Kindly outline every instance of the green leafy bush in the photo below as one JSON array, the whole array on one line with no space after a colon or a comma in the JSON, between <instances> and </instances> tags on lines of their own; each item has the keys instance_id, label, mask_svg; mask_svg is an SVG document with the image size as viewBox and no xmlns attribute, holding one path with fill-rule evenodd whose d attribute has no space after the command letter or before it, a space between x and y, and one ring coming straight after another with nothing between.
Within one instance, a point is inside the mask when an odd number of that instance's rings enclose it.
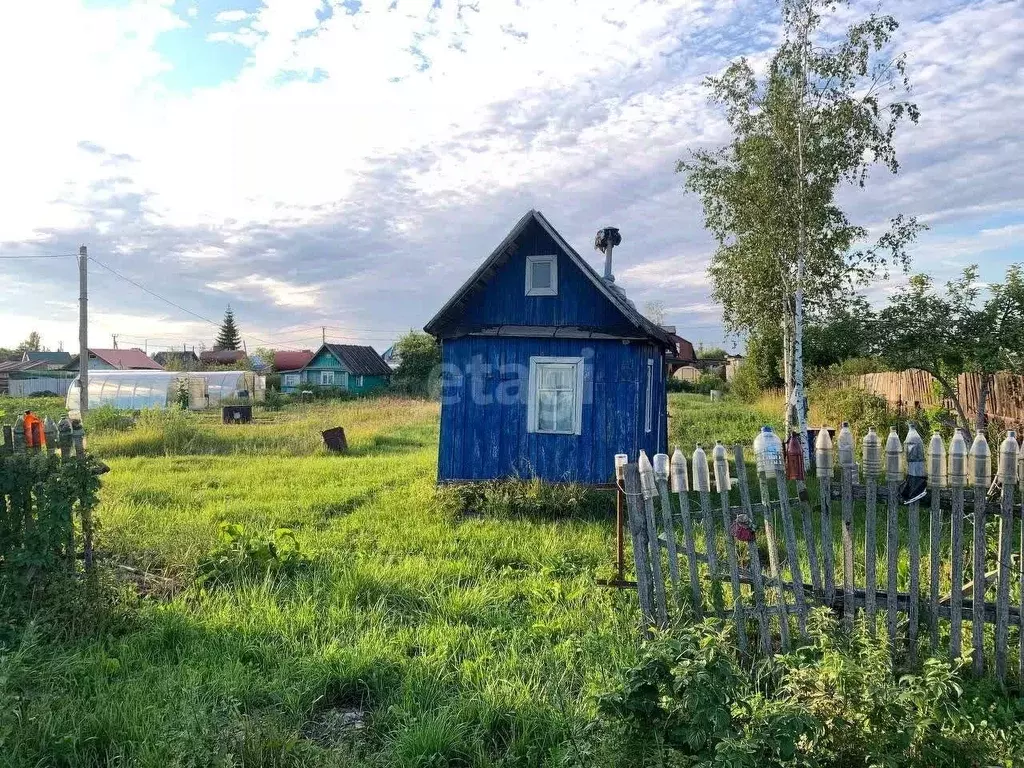
<instances>
[{"instance_id":1,"label":"green leafy bush","mask_svg":"<svg viewBox=\"0 0 1024 768\"><path fill-rule=\"evenodd\" d=\"M288 528L278 528L269 536L252 533L243 524L223 522L219 530L219 544L199 566L199 580L205 584L221 584L240 578L273 575L292 576L308 562L292 530Z\"/></svg>"},{"instance_id":2,"label":"green leafy bush","mask_svg":"<svg viewBox=\"0 0 1024 768\"><path fill-rule=\"evenodd\" d=\"M502 517L537 517L547 519L600 516L605 516L612 508L610 494L577 484L550 484L535 479L530 481L514 480L491 481L458 486L448 490L452 501L459 510L473 514Z\"/></svg>"},{"instance_id":3,"label":"green leafy bush","mask_svg":"<svg viewBox=\"0 0 1024 768\"><path fill-rule=\"evenodd\" d=\"M106 404L88 410L85 419L85 426L88 432L111 432L124 431L132 428L135 423L136 412L117 408L110 404Z\"/></svg>"},{"instance_id":4,"label":"green leafy bush","mask_svg":"<svg viewBox=\"0 0 1024 768\"><path fill-rule=\"evenodd\" d=\"M830 766L1015 766L1024 758L1024 702L998 690L991 682L964 679L960 674L966 660L951 662L931 657L906 675L895 672L885 642L869 636L862 626L847 635L830 612L821 610L811 616L808 645L747 668L727 634L711 622L679 628L645 644L635 665L626 670L618 687L598 698L598 716L589 730L595 764L615 766L666 765L721 767Z\"/></svg>"},{"instance_id":5,"label":"green leafy bush","mask_svg":"<svg viewBox=\"0 0 1024 768\"><path fill-rule=\"evenodd\" d=\"M762 395L763 391L754 359L746 358L740 364L735 376L730 383L731 391L741 400L746 403L756 403Z\"/></svg>"},{"instance_id":6,"label":"green leafy bush","mask_svg":"<svg viewBox=\"0 0 1024 768\"><path fill-rule=\"evenodd\" d=\"M813 385L808 396L826 424L834 427L843 421L848 421L857 435L866 433L868 428L873 426L884 437L890 427L899 424L899 414L888 403L884 397L859 388L832 386L822 381Z\"/></svg>"},{"instance_id":7,"label":"green leafy bush","mask_svg":"<svg viewBox=\"0 0 1024 768\"><path fill-rule=\"evenodd\" d=\"M81 541L74 520L76 511L82 516L83 526L95 527L92 511L96 505L99 482L92 459L81 460L42 453L0 454L0 592L26 599L33 599L75 579L77 542Z\"/></svg>"},{"instance_id":8,"label":"green leafy bush","mask_svg":"<svg viewBox=\"0 0 1024 768\"><path fill-rule=\"evenodd\" d=\"M700 376L696 382L691 382L674 378L670 378L667 383L667 391L672 392L682 392L708 395L713 389L724 393L729 390L729 384L722 378L713 374L705 373Z\"/></svg>"}]
</instances>

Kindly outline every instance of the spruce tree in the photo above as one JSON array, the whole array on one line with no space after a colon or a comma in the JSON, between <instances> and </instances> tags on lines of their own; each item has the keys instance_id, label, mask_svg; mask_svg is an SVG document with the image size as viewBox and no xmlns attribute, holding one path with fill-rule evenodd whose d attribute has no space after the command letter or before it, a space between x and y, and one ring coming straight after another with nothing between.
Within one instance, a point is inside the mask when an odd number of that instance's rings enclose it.
<instances>
[{"instance_id":1,"label":"spruce tree","mask_svg":"<svg viewBox=\"0 0 1024 768\"><path fill-rule=\"evenodd\" d=\"M214 344L214 351L231 350L238 350L241 345L240 335L235 323L233 312L229 304L226 310L224 319Z\"/></svg>"}]
</instances>

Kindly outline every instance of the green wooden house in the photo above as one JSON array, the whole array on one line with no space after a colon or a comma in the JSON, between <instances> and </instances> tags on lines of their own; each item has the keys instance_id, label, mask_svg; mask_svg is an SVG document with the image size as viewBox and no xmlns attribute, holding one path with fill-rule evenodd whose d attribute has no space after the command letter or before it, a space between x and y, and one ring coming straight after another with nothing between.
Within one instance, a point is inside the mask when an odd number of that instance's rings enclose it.
<instances>
[{"instance_id":1,"label":"green wooden house","mask_svg":"<svg viewBox=\"0 0 1024 768\"><path fill-rule=\"evenodd\" d=\"M313 387L333 387L359 394L381 389L388 385L392 371L390 367L372 347L334 344L323 344L303 368L290 371L281 371L281 391L287 393L297 393Z\"/></svg>"}]
</instances>

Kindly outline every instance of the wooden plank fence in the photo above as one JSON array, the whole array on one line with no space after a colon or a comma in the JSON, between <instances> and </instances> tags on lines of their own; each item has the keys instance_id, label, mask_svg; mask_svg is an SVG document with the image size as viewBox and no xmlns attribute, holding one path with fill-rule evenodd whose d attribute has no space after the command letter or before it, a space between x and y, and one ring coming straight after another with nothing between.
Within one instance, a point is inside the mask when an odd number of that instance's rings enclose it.
<instances>
[{"instance_id":1,"label":"wooden plank fence","mask_svg":"<svg viewBox=\"0 0 1024 768\"><path fill-rule=\"evenodd\" d=\"M917 369L898 372L879 372L844 378L845 385L866 390L885 398L891 405L908 409L917 404L923 407L939 405L941 401L934 378L926 372ZM994 375L991 389L986 400L987 417L1001 420L1010 425L1024 425L1024 376L1006 372ZM976 418L981 388L981 377L977 374L961 374L956 378L955 386L967 415L972 421Z\"/></svg>"},{"instance_id":2,"label":"wooden plank fence","mask_svg":"<svg viewBox=\"0 0 1024 768\"><path fill-rule=\"evenodd\" d=\"M789 650L797 638L806 638L808 611L824 605L841 614L847 627L859 616L873 633L879 609L885 613L884 632L893 649L913 658L926 645L933 653L942 645L954 657L962 656L964 623L970 623L969 641L975 674L990 672L1003 681L1012 670L1024 681L1024 504L1017 499L1017 470L1002 473L990 491L988 477L953 478L948 489L933 481L925 501L904 506L899 499L900 480L893 477L880 486L877 477L860 478L857 465L844 467L835 488L828 472L816 482L820 512L816 521L803 481L795 496L781 466L757 475L758 502L753 500L743 446L734 445L730 457L720 450L714 459L716 477L735 476L733 487L717 485L713 502L706 454L698 448L689 467L678 449L671 460L660 454L652 466L645 456L621 466L644 628L711 615L734 625L738 644L743 652ZM921 531L921 504L927 509L927 530ZM836 504L840 512L838 537L833 529Z\"/></svg>"}]
</instances>

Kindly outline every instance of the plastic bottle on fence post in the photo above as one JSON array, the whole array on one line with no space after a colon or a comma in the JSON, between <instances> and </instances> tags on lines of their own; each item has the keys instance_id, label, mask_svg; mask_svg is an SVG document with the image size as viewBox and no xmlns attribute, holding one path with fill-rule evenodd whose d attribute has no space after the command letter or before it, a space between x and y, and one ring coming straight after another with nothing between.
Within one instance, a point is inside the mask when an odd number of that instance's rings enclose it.
<instances>
[{"instance_id":1,"label":"plastic bottle on fence post","mask_svg":"<svg viewBox=\"0 0 1024 768\"><path fill-rule=\"evenodd\" d=\"M1017 483L1024 485L1024 435L1017 437L1018 449Z\"/></svg>"},{"instance_id":2,"label":"plastic bottle on fence post","mask_svg":"<svg viewBox=\"0 0 1024 768\"><path fill-rule=\"evenodd\" d=\"M848 422L844 421L841 425L837 438L836 444L839 466L842 471L856 466L855 447L855 441L853 433Z\"/></svg>"},{"instance_id":3,"label":"plastic bottle on fence post","mask_svg":"<svg viewBox=\"0 0 1024 768\"><path fill-rule=\"evenodd\" d=\"M863 469L865 477L869 477L877 479L882 473L882 452L881 441L874 427L869 427L867 434L864 437L862 443L862 459Z\"/></svg>"},{"instance_id":4,"label":"plastic bottle on fence post","mask_svg":"<svg viewBox=\"0 0 1024 768\"><path fill-rule=\"evenodd\" d=\"M653 499L657 492L653 467L645 452L641 450L639 455L638 466L640 477L642 493L645 499Z\"/></svg>"},{"instance_id":5,"label":"plastic bottle on fence post","mask_svg":"<svg viewBox=\"0 0 1024 768\"><path fill-rule=\"evenodd\" d=\"M972 444L968 456L968 483L976 488L981 488L983 492L987 491L992 479L991 452L984 432L979 431Z\"/></svg>"},{"instance_id":6,"label":"plastic bottle on fence post","mask_svg":"<svg viewBox=\"0 0 1024 768\"><path fill-rule=\"evenodd\" d=\"M933 488L941 488L946 486L947 482L946 455L946 447L940 433L936 430L931 436L928 449L928 463L927 470L929 486Z\"/></svg>"},{"instance_id":7,"label":"plastic bottle on fence post","mask_svg":"<svg viewBox=\"0 0 1024 768\"><path fill-rule=\"evenodd\" d=\"M831 478L833 473L833 444L827 426L823 426L819 429L815 442L815 464L816 476L819 478Z\"/></svg>"},{"instance_id":8,"label":"plastic bottle on fence post","mask_svg":"<svg viewBox=\"0 0 1024 768\"><path fill-rule=\"evenodd\" d=\"M907 477L901 488L900 495L904 505L921 500L927 493L926 467L924 443L914 424L910 423L908 427L908 432L904 444Z\"/></svg>"},{"instance_id":9,"label":"plastic bottle on fence post","mask_svg":"<svg viewBox=\"0 0 1024 768\"><path fill-rule=\"evenodd\" d=\"M687 468L687 462L685 457L680 449L676 447L672 456L670 468L671 486L671 490L677 493L689 491L688 475Z\"/></svg>"},{"instance_id":10,"label":"plastic bottle on fence post","mask_svg":"<svg viewBox=\"0 0 1024 768\"><path fill-rule=\"evenodd\" d=\"M885 446L886 460L886 478L887 482L898 482L903 480L903 445L899 437L896 427L891 427Z\"/></svg>"},{"instance_id":11,"label":"plastic bottle on fence post","mask_svg":"<svg viewBox=\"0 0 1024 768\"><path fill-rule=\"evenodd\" d=\"M692 479L694 490L701 491L710 491L709 473L707 456L701 444L697 444L694 452L692 456Z\"/></svg>"},{"instance_id":12,"label":"plastic bottle on fence post","mask_svg":"<svg viewBox=\"0 0 1024 768\"><path fill-rule=\"evenodd\" d=\"M951 487L965 487L967 483L967 459L968 451L964 434L962 428L957 428L949 445L948 478Z\"/></svg>"},{"instance_id":13,"label":"plastic bottle on fence post","mask_svg":"<svg viewBox=\"0 0 1024 768\"><path fill-rule=\"evenodd\" d=\"M916 429L915 425L912 422L908 427L908 431L907 436L904 441L904 448L906 460L906 470L908 476L922 478L926 476L925 465L925 459L923 439Z\"/></svg>"},{"instance_id":14,"label":"plastic bottle on fence post","mask_svg":"<svg viewBox=\"0 0 1024 768\"><path fill-rule=\"evenodd\" d=\"M717 441L713 451L714 473L716 488L719 493L728 493L731 488L731 478L726 449L721 441Z\"/></svg>"},{"instance_id":15,"label":"plastic bottle on fence post","mask_svg":"<svg viewBox=\"0 0 1024 768\"><path fill-rule=\"evenodd\" d=\"M13 449L16 451L23 451L25 448L25 435L24 416L20 414L15 420L12 431Z\"/></svg>"},{"instance_id":16,"label":"plastic bottle on fence post","mask_svg":"<svg viewBox=\"0 0 1024 768\"><path fill-rule=\"evenodd\" d=\"M1000 447L998 470L998 477L1001 484L1005 486L1014 486L1017 481L1019 450L1015 431L1009 430Z\"/></svg>"},{"instance_id":17,"label":"plastic bottle on fence post","mask_svg":"<svg viewBox=\"0 0 1024 768\"><path fill-rule=\"evenodd\" d=\"M661 453L656 453L653 458L653 469L656 482L667 482L669 478L669 458L667 454Z\"/></svg>"},{"instance_id":18,"label":"plastic bottle on fence post","mask_svg":"<svg viewBox=\"0 0 1024 768\"><path fill-rule=\"evenodd\" d=\"M799 434L796 432L792 432L789 439L786 444L785 448L786 480L801 481L805 480L805 474L803 450L803 444Z\"/></svg>"},{"instance_id":19,"label":"plastic bottle on fence post","mask_svg":"<svg viewBox=\"0 0 1024 768\"><path fill-rule=\"evenodd\" d=\"M777 469L780 469L784 467L782 444L781 440L771 427L766 427L766 431L764 435L764 451L765 475L770 478L775 477Z\"/></svg>"},{"instance_id":20,"label":"plastic bottle on fence post","mask_svg":"<svg viewBox=\"0 0 1024 768\"><path fill-rule=\"evenodd\" d=\"M47 415L43 421L43 426L44 442L51 453L56 449L58 441L58 435L57 424Z\"/></svg>"},{"instance_id":21,"label":"plastic bottle on fence post","mask_svg":"<svg viewBox=\"0 0 1024 768\"><path fill-rule=\"evenodd\" d=\"M618 453L620 454L615 454L614 461L616 482L620 484L624 483L624 468L628 461L628 454Z\"/></svg>"},{"instance_id":22,"label":"plastic bottle on fence post","mask_svg":"<svg viewBox=\"0 0 1024 768\"><path fill-rule=\"evenodd\" d=\"M763 477L765 473L764 466L764 449L765 435L770 428L764 425L758 432L753 441L753 448L757 474Z\"/></svg>"}]
</instances>

